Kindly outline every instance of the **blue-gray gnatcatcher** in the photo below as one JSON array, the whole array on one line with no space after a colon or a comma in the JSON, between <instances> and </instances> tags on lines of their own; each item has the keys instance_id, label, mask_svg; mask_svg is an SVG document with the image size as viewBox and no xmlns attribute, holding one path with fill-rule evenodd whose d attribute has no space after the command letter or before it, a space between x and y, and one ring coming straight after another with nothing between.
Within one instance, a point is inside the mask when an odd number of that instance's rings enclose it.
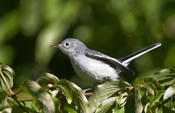
<instances>
[{"instance_id":1,"label":"blue-gray gnatcatcher","mask_svg":"<svg viewBox=\"0 0 175 113\"><path fill-rule=\"evenodd\" d=\"M118 59L113 58L102 53L88 48L87 47L85 44L78 40L73 38L67 38L57 45L53 45L52 47L54 47L58 48L64 53L68 56L75 71L78 76L83 80L85 80L85 82L91 82L93 85L101 83L107 80L115 79L119 78L119 73L121 72L125 72L133 74L133 71L131 70L127 67L130 62L131 61L136 58L162 45L160 44L162 43L157 43L149 46L136 52L129 55L125 57Z\"/></svg>"}]
</instances>

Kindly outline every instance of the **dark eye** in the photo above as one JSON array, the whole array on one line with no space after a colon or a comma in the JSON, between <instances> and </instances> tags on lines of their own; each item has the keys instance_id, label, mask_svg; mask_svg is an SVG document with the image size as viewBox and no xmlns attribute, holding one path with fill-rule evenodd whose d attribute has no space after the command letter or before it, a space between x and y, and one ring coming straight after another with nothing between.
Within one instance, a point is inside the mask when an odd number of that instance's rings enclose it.
<instances>
[{"instance_id":1,"label":"dark eye","mask_svg":"<svg viewBox=\"0 0 175 113\"><path fill-rule=\"evenodd\" d=\"M68 46L71 44L67 42L66 41L65 45Z\"/></svg>"}]
</instances>

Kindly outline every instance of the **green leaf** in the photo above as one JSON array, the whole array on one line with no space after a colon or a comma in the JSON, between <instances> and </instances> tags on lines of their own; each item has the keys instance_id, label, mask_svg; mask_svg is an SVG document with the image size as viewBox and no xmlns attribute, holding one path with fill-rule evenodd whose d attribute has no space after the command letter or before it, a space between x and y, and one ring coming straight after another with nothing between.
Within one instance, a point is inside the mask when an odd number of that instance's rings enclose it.
<instances>
[{"instance_id":1,"label":"green leaf","mask_svg":"<svg viewBox=\"0 0 175 113\"><path fill-rule=\"evenodd\" d=\"M4 97L5 99L8 95L7 92L2 89L0 89L0 104L3 99L4 101Z\"/></svg>"},{"instance_id":2,"label":"green leaf","mask_svg":"<svg viewBox=\"0 0 175 113\"><path fill-rule=\"evenodd\" d=\"M124 81L120 80L111 80L113 81L109 81L103 84L97 86L93 95L89 97L89 105L93 113L95 110L95 109L99 107L99 106L103 101L111 96L117 92L117 91L125 89L126 87L130 87L132 86L128 83Z\"/></svg>"},{"instance_id":3,"label":"green leaf","mask_svg":"<svg viewBox=\"0 0 175 113\"><path fill-rule=\"evenodd\" d=\"M60 85L56 86L61 90L66 98L68 104L71 104L72 102L72 97L73 99L71 89L66 86Z\"/></svg>"},{"instance_id":4,"label":"green leaf","mask_svg":"<svg viewBox=\"0 0 175 113\"><path fill-rule=\"evenodd\" d=\"M95 113L107 113L108 111L112 112L112 106L115 102L117 98L118 97L112 97L110 98L109 98L103 101L101 105L95 110Z\"/></svg>"},{"instance_id":5,"label":"green leaf","mask_svg":"<svg viewBox=\"0 0 175 113\"><path fill-rule=\"evenodd\" d=\"M68 112L69 113L78 113L76 110L71 107L67 105L65 105L64 108L64 110Z\"/></svg>"},{"instance_id":6,"label":"green leaf","mask_svg":"<svg viewBox=\"0 0 175 113\"><path fill-rule=\"evenodd\" d=\"M155 113L163 113L163 111L162 107L156 110L158 111Z\"/></svg>"},{"instance_id":7,"label":"green leaf","mask_svg":"<svg viewBox=\"0 0 175 113\"><path fill-rule=\"evenodd\" d=\"M154 77L155 79L156 77L156 81L157 79L159 83L163 86L167 86L172 84L175 80L175 69L173 68L167 69L169 68L164 68L166 69L163 69L153 75Z\"/></svg>"},{"instance_id":8,"label":"green leaf","mask_svg":"<svg viewBox=\"0 0 175 113\"><path fill-rule=\"evenodd\" d=\"M126 92L121 94L120 95L117 99L116 102L116 109L119 108L123 107L125 105L128 94Z\"/></svg>"},{"instance_id":9,"label":"green leaf","mask_svg":"<svg viewBox=\"0 0 175 113\"><path fill-rule=\"evenodd\" d=\"M22 108L21 110L21 107L17 105L14 104L12 109L12 113L24 113L25 111L24 112Z\"/></svg>"},{"instance_id":10,"label":"green leaf","mask_svg":"<svg viewBox=\"0 0 175 113\"><path fill-rule=\"evenodd\" d=\"M84 94L82 92L81 88L75 84L66 80L62 79L63 80L60 80L58 84L63 86L67 86L68 89L72 92L73 98L73 103L76 104L79 109L80 112L85 113L91 113L90 109L88 105L88 101Z\"/></svg>"},{"instance_id":11,"label":"green leaf","mask_svg":"<svg viewBox=\"0 0 175 113\"><path fill-rule=\"evenodd\" d=\"M165 91L163 90L155 92L157 93L151 101L150 106L150 107L154 106L157 102L161 102L161 99L164 94Z\"/></svg>"},{"instance_id":12,"label":"green leaf","mask_svg":"<svg viewBox=\"0 0 175 113\"><path fill-rule=\"evenodd\" d=\"M54 97L51 98L53 99L55 106L55 113L62 113L61 110L61 103L59 99L60 98Z\"/></svg>"},{"instance_id":13,"label":"green leaf","mask_svg":"<svg viewBox=\"0 0 175 113\"><path fill-rule=\"evenodd\" d=\"M141 102L142 97L140 88L139 87L135 87L135 105L136 109L135 113L142 113L143 109L142 100Z\"/></svg>"},{"instance_id":14,"label":"green leaf","mask_svg":"<svg viewBox=\"0 0 175 113\"><path fill-rule=\"evenodd\" d=\"M13 94L13 90L12 92L11 88L13 85L13 81L15 74L16 73L12 70L14 69L12 69L8 66L3 64L0 64L0 88L1 88L6 91L10 91L11 94Z\"/></svg>"},{"instance_id":15,"label":"green leaf","mask_svg":"<svg viewBox=\"0 0 175 113\"><path fill-rule=\"evenodd\" d=\"M54 113L55 111L54 103L51 97L48 92L44 91L38 83L33 81L25 81L21 86L22 89L31 95L34 99L35 100L38 102L40 107L44 113Z\"/></svg>"},{"instance_id":16,"label":"green leaf","mask_svg":"<svg viewBox=\"0 0 175 113\"><path fill-rule=\"evenodd\" d=\"M164 97L163 95L163 100L165 100L174 95L175 93L175 86L170 86L165 92Z\"/></svg>"},{"instance_id":17,"label":"green leaf","mask_svg":"<svg viewBox=\"0 0 175 113\"><path fill-rule=\"evenodd\" d=\"M2 89L0 89L0 112L4 111L10 108L9 107L7 100L7 96L8 96L7 92Z\"/></svg>"},{"instance_id":18,"label":"green leaf","mask_svg":"<svg viewBox=\"0 0 175 113\"><path fill-rule=\"evenodd\" d=\"M55 75L49 73L46 73L42 74L43 75L39 78L38 83L42 86L47 86L49 84L53 84L53 85L59 82L58 76L57 78Z\"/></svg>"},{"instance_id":19,"label":"green leaf","mask_svg":"<svg viewBox=\"0 0 175 113\"><path fill-rule=\"evenodd\" d=\"M113 113L125 113L125 107L123 107L119 109L114 109Z\"/></svg>"}]
</instances>

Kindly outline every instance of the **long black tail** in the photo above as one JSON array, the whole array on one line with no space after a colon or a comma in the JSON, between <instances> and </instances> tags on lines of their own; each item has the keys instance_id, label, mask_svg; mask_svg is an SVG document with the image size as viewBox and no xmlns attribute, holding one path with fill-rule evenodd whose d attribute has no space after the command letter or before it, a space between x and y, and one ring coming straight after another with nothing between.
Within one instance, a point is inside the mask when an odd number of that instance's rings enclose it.
<instances>
[{"instance_id":1,"label":"long black tail","mask_svg":"<svg viewBox=\"0 0 175 113\"><path fill-rule=\"evenodd\" d=\"M155 43L157 44L153 44L147 47L137 51L125 57L119 59L120 62L126 66L131 62L129 61L133 61L131 60L135 59L148 52L161 46L161 43Z\"/></svg>"}]
</instances>

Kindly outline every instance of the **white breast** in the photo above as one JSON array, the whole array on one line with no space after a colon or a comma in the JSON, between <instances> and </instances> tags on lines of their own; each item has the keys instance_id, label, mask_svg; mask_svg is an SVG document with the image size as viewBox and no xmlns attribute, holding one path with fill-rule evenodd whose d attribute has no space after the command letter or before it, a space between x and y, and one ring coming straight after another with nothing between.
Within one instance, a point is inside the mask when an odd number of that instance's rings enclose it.
<instances>
[{"instance_id":1,"label":"white breast","mask_svg":"<svg viewBox=\"0 0 175 113\"><path fill-rule=\"evenodd\" d=\"M105 80L114 79L119 78L117 71L112 67L109 65L101 61L87 57L82 55L83 56L79 56L73 59L71 59L71 63L72 63L74 69L78 76L84 79L96 81L101 81L101 82Z\"/></svg>"}]
</instances>

